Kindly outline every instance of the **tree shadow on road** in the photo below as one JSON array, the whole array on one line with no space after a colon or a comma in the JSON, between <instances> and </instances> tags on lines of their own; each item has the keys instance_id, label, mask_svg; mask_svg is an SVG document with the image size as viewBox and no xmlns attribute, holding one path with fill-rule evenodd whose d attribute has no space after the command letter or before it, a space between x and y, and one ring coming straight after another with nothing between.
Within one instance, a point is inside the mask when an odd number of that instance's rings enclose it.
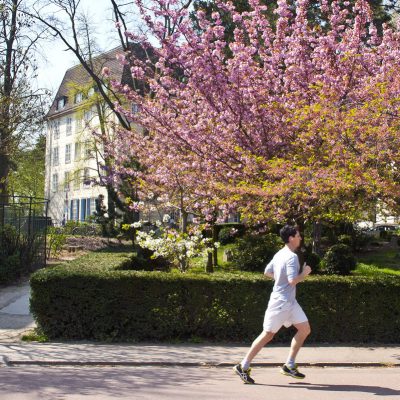
<instances>
[{"instance_id":1,"label":"tree shadow on road","mask_svg":"<svg viewBox=\"0 0 400 400\"><path fill-rule=\"evenodd\" d=\"M397 390L390 388L378 386L353 385L349 384L313 384L304 382L300 383L296 382L297 383L290 383L288 387L300 389L301 388L314 391L351 392L370 393L379 396L400 396L400 390ZM287 385L269 385L267 386L280 387L287 388Z\"/></svg>"},{"instance_id":2,"label":"tree shadow on road","mask_svg":"<svg viewBox=\"0 0 400 400\"><path fill-rule=\"evenodd\" d=\"M213 370L206 368L183 368L171 367L167 368L133 367L48 367L33 366L25 367L18 367L0 368L0 399L11 399L17 393L23 398L48 400L64 399L70 396L108 399L125 398L131 393L135 393L136 398L156 399L163 395L167 398L175 399L182 398L182 393L186 393L188 399L197 389L197 385L202 385L206 382L213 383L225 380L224 376L217 379L213 377Z\"/></svg>"}]
</instances>

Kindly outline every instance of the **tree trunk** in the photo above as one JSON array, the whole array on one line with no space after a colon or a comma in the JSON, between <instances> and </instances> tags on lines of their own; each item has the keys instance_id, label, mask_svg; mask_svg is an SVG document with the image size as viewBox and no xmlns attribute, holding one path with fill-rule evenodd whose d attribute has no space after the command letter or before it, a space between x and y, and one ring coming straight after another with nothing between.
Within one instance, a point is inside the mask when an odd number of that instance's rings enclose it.
<instances>
[{"instance_id":1,"label":"tree trunk","mask_svg":"<svg viewBox=\"0 0 400 400\"><path fill-rule=\"evenodd\" d=\"M116 208L113 194L115 193L113 188L108 184L106 187L108 196L107 197L107 202L108 222L108 228L109 232L108 232L110 237L115 236L115 224L116 214L115 210ZM112 194L110 193L113 192Z\"/></svg>"},{"instance_id":2,"label":"tree trunk","mask_svg":"<svg viewBox=\"0 0 400 400\"><path fill-rule=\"evenodd\" d=\"M3 154L0 154L0 226L4 226L5 210L5 205L7 205L9 200L8 198L7 187L7 178L8 174L6 158Z\"/></svg>"},{"instance_id":3,"label":"tree trunk","mask_svg":"<svg viewBox=\"0 0 400 400\"><path fill-rule=\"evenodd\" d=\"M188 219L188 213L182 209L181 212L181 229L182 233L187 233Z\"/></svg>"},{"instance_id":4,"label":"tree trunk","mask_svg":"<svg viewBox=\"0 0 400 400\"><path fill-rule=\"evenodd\" d=\"M304 250L305 252L304 243L304 229L305 225L304 220L303 218L300 218L296 220L297 228L299 231L302 237L301 243L299 248L296 252L299 258L300 268L300 272L302 272L304 261L305 263Z\"/></svg>"},{"instance_id":5,"label":"tree trunk","mask_svg":"<svg viewBox=\"0 0 400 400\"><path fill-rule=\"evenodd\" d=\"M216 225L217 224L213 224L212 229L212 236L213 254L213 265L214 267L218 266L218 250L215 246L214 244L218 241L218 229Z\"/></svg>"},{"instance_id":6,"label":"tree trunk","mask_svg":"<svg viewBox=\"0 0 400 400\"><path fill-rule=\"evenodd\" d=\"M7 196L8 194L8 177L10 170L10 152L13 142L12 133L10 130L11 123L10 106L12 100L11 97L13 90L13 76L12 72L15 67L13 60L14 45L17 33L17 16L19 11L17 0L12 0L12 10L10 18L9 34L8 38L4 29L3 35L5 36L5 47L3 56L4 58L4 62L2 66L2 73L3 77L2 82L1 93L2 97L0 103L0 187L0 195Z\"/></svg>"},{"instance_id":7,"label":"tree trunk","mask_svg":"<svg viewBox=\"0 0 400 400\"><path fill-rule=\"evenodd\" d=\"M207 261L205 269L206 274L207 273L212 273L214 272L213 263L213 254L210 252L208 252Z\"/></svg>"},{"instance_id":8,"label":"tree trunk","mask_svg":"<svg viewBox=\"0 0 400 400\"><path fill-rule=\"evenodd\" d=\"M321 225L320 221L315 221L313 224L313 234L312 251L318 255L321 256L321 247L320 249L321 241Z\"/></svg>"},{"instance_id":9,"label":"tree trunk","mask_svg":"<svg viewBox=\"0 0 400 400\"><path fill-rule=\"evenodd\" d=\"M2 197L0 201L1 203L5 204L9 201L7 200L8 194L8 177L10 169L10 162L9 158L6 154L2 153L0 153L0 196Z\"/></svg>"}]
</instances>

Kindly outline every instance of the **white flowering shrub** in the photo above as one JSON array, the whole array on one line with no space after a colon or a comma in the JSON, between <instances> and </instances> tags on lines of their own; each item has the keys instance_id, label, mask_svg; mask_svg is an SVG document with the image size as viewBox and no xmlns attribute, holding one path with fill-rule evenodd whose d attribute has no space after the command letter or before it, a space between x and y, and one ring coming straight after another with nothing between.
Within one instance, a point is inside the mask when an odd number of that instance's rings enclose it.
<instances>
[{"instance_id":1,"label":"white flowering shrub","mask_svg":"<svg viewBox=\"0 0 400 400\"><path fill-rule=\"evenodd\" d=\"M175 229L171 229L160 227L157 233L154 231L145 232L140 230L137 234L137 242L140 247L149 249L154 252L152 258L163 257L178 267L181 272L185 272L190 267L190 259L199 256L204 255L211 251L213 246L211 239L203 237L199 228L193 229L188 233L184 233L180 232ZM215 243L214 246L217 247L219 243Z\"/></svg>"}]
</instances>

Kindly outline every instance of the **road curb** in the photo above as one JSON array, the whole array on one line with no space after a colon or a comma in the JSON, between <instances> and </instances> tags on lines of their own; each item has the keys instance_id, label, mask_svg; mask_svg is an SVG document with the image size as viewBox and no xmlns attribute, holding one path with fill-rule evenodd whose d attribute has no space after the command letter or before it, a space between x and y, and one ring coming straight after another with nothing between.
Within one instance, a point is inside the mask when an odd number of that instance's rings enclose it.
<instances>
[{"instance_id":1,"label":"road curb","mask_svg":"<svg viewBox=\"0 0 400 400\"><path fill-rule=\"evenodd\" d=\"M1 356L0 359L0 366L10 366L9 364L9 360L7 356Z\"/></svg>"},{"instance_id":2,"label":"road curb","mask_svg":"<svg viewBox=\"0 0 400 400\"><path fill-rule=\"evenodd\" d=\"M64 366L97 367L176 367L191 368L195 367L218 368L224 368L233 367L235 363L216 363L194 362L138 362L88 361L71 361L49 360L27 360L23 361L19 360L11 360L6 357L3 357L3 364L8 367L19 366ZM400 363L376 362L317 362L315 363L298 363L298 367L331 368L349 367L354 368L400 368ZM267 368L282 367L282 363L270 362L272 363L253 363L251 367Z\"/></svg>"}]
</instances>

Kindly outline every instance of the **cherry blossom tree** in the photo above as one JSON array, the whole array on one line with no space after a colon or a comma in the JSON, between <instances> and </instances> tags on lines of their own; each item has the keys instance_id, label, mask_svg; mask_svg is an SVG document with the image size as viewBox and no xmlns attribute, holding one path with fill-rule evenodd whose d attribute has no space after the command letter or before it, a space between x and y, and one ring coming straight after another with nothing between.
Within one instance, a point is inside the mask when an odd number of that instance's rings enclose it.
<instances>
[{"instance_id":1,"label":"cherry blossom tree","mask_svg":"<svg viewBox=\"0 0 400 400\"><path fill-rule=\"evenodd\" d=\"M114 171L117 177L126 158L135 153L146 167L140 173L144 191L147 184L156 184L160 192L170 193L184 185L186 198L200 205L199 209L206 217L211 199L214 207L234 206L251 222L313 219L354 220L378 201L394 211L398 205L399 181L399 146L398 123L399 78L396 72L400 58L400 38L398 30L384 25L382 35L378 36L367 1L359 0L355 4L321 1L320 9L327 23L321 27L308 21L308 0L299 0L294 6L283 0L278 0L276 25L272 27L267 19L268 9L256 0L250 1L251 11L239 13L231 3L219 3L218 8L229 14L236 25L233 41L228 44L224 39L225 28L219 12L213 12L211 21L201 9L196 12L200 31L193 28L186 9L175 7L175 1L156 0L150 6L137 2L143 18L158 41L157 45L144 41L142 45L151 47L158 61L154 65L127 57L133 78L145 81L151 94L147 96L128 87L118 87L128 100L140 105L140 112L134 114L125 110L126 117L146 128L146 145L140 146L143 136L140 132L120 131L118 144L109 149L117 161ZM177 28L168 36L162 21L167 16Z\"/></svg>"}]
</instances>

